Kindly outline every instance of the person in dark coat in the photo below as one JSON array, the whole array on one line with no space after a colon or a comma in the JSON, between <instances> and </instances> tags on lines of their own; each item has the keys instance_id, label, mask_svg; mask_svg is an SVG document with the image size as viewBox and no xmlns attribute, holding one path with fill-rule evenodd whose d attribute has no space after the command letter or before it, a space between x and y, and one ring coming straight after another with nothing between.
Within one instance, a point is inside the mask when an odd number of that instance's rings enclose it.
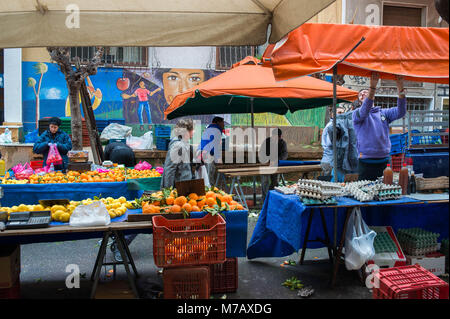
<instances>
[{"instance_id":1,"label":"person in dark coat","mask_svg":"<svg viewBox=\"0 0 450 319\"><path fill-rule=\"evenodd\" d=\"M49 121L49 128L40 135L38 139L35 143L33 149L33 153L38 154L43 154L44 160L44 166L46 163L50 147L50 144L56 144L59 152L63 160L63 164L54 166L54 170L66 170L68 166L68 158L67 154L72 148L72 143L70 138L68 134L58 128L61 126L61 120L57 117L52 117Z\"/></svg>"},{"instance_id":2,"label":"person in dark coat","mask_svg":"<svg viewBox=\"0 0 450 319\"><path fill-rule=\"evenodd\" d=\"M104 154L104 159L112 161L113 163L122 164L126 167L135 167L135 155L133 151L129 146L124 143L115 142L109 144L105 147Z\"/></svg>"}]
</instances>

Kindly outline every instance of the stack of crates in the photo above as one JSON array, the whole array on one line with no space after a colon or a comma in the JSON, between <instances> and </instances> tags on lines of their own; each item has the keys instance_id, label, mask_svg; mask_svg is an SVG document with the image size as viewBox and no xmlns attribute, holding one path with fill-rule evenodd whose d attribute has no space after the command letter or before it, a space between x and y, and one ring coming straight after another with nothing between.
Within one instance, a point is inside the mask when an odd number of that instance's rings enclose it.
<instances>
[{"instance_id":1,"label":"stack of crates","mask_svg":"<svg viewBox=\"0 0 450 319\"><path fill-rule=\"evenodd\" d=\"M449 239L447 238L448 239L443 239L441 242L440 252L445 255L445 270L448 274L448 270L449 252Z\"/></svg>"},{"instance_id":2,"label":"stack of crates","mask_svg":"<svg viewBox=\"0 0 450 319\"><path fill-rule=\"evenodd\" d=\"M153 216L152 220L153 226L153 253L155 265L163 269L164 299L209 299L211 291L211 264L224 264L226 260L226 224L222 216L208 214L201 218L173 219L167 219L163 216Z\"/></svg>"},{"instance_id":3,"label":"stack of crates","mask_svg":"<svg viewBox=\"0 0 450 319\"><path fill-rule=\"evenodd\" d=\"M410 228L408 229L399 229L397 235L400 244L403 250L407 255L418 256L423 256L429 253L437 252L439 245L437 239L440 235L439 233L435 233L419 228Z\"/></svg>"},{"instance_id":4,"label":"stack of crates","mask_svg":"<svg viewBox=\"0 0 450 319\"><path fill-rule=\"evenodd\" d=\"M109 120L105 119L96 119L96 124L98 133L102 134L101 133L109 124Z\"/></svg>"},{"instance_id":5,"label":"stack of crates","mask_svg":"<svg viewBox=\"0 0 450 319\"><path fill-rule=\"evenodd\" d=\"M155 127L155 131L156 145L157 150L167 151L170 140L171 132L171 128L172 127L168 126L159 125Z\"/></svg>"},{"instance_id":6,"label":"stack of crates","mask_svg":"<svg viewBox=\"0 0 450 319\"><path fill-rule=\"evenodd\" d=\"M71 134L71 118L69 117L64 117L62 118L61 119L61 124L60 129L66 133L69 134Z\"/></svg>"},{"instance_id":7,"label":"stack of crates","mask_svg":"<svg viewBox=\"0 0 450 319\"><path fill-rule=\"evenodd\" d=\"M391 145L391 149L390 156L406 152L405 151L407 144L408 133L405 133L401 134L391 134L390 137Z\"/></svg>"}]
</instances>

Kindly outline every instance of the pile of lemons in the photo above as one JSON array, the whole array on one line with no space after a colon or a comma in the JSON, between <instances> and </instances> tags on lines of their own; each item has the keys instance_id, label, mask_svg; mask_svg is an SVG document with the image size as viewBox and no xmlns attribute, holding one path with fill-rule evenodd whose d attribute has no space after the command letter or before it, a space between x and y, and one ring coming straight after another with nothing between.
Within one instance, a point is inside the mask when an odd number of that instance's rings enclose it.
<instances>
[{"instance_id":1,"label":"pile of lemons","mask_svg":"<svg viewBox=\"0 0 450 319\"><path fill-rule=\"evenodd\" d=\"M133 208L132 201L127 201L125 197L122 197L115 199L111 197L106 197L108 198L94 199L89 198L81 201L70 201L68 205L54 205L50 207L44 207L41 205L30 205L20 204L19 206L5 207L0 207L0 212L8 212L8 216L12 213L16 212L33 211L43 211L50 210L52 219L52 221L65 222L69 222L71 215L77 206L82 205L88 205L92 204L97 201L101 201L106 207L111 218L115 218L121 216L125 213L127 209Z\"/></svg>"}]
</instances>

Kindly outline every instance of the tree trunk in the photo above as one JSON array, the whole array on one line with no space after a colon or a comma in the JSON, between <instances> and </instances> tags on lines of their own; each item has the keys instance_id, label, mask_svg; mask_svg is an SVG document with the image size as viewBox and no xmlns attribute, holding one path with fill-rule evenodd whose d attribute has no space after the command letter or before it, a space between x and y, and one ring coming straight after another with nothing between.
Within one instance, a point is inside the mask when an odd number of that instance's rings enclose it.
<instances>
[{"instance_id":1,"label":"tree trunk","mask_svg":"<svg viewBox=\"0 0 450 319\"><path fill-rule=\"evenodd\" d=\"M81 111L79 105L79 89L69 84L70 107L71 111L71 121L72 143L72 149L78 151L83 150L82 130L82 126Z\"/></svg>"}]
</instances>

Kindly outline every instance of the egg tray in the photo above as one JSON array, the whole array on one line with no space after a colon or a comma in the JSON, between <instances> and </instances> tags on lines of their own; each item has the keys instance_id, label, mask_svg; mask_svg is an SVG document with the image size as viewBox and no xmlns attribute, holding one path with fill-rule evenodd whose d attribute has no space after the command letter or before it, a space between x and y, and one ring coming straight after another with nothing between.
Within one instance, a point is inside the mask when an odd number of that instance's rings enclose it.
<instances>
[{"instance_id":1,"label":"egg tray","mask_svg":"<svg viewBox=\"0 0 450 319\"><path fill-rule=\"evenodd\" d=\"M332 205L336 205L338 204L336 199L335 198L331 198L323 200L313 199L304 197L302 198L301 199L302 203L307 206L328 205L326 206Z\"/></svg>"},{"instance_id":2,"label":"egg tray","mask_svg":"<svg viewBox=\"0 0 450 319\"><path fill-rule=\"evenodd\" d=\"M279 192L286 195L291 195L296 194L296 187L280 186L276 186L274 189Z\"/></svg>"},{"instance_id":3,"label":"egg tray","mask_svg":"<svg viewBox=\"0 0 450 319\"><path fill-rule=\"evenodd\" d=\"M335 196L344 196L345 194L343 190L342 186L338 186L338 184L314 180L306 180L300 179L297 184L296 189L296 193L301 197L311 198L321 200L325 200Z\"/></svg>"},{"instance_id":4,"label":"egg tray","mask_svg":"<svg viewBox=\"0 0 450 319\"><path fill-rule=\"evenodd\" d=\"M407 246L405 246L401 243L400 243L405 254L413 256L421 256L438 251L439 247L439 245L437 244L433 246L422 248L411 248Z\"/></svg>"},{"instance_id":5,"label":"egg tray","mask_svg":"<svg viewBox=\"0 0 450 319\"><path fill-rule=\"evenodd\" d=\"M377 234L375 238L373 243L376 254L383 253L393 253L397 252L397 247L395 243L387 232L377 232Z\"/></svg>"},{"instance_id":6,"label":"egg tray","mask_svg":"<svg viewBox=\"0 0 450 319\"><path fill-rule=\"evenodd\" d=\"M375 200L380 201L398 199L401 197L401 186L397 185L387 185L380 182L366 181L367 180L349 183L344 187L344 188L348 195L353 197L359 201L363 202Z\"/></svg>"}]
</instances>

